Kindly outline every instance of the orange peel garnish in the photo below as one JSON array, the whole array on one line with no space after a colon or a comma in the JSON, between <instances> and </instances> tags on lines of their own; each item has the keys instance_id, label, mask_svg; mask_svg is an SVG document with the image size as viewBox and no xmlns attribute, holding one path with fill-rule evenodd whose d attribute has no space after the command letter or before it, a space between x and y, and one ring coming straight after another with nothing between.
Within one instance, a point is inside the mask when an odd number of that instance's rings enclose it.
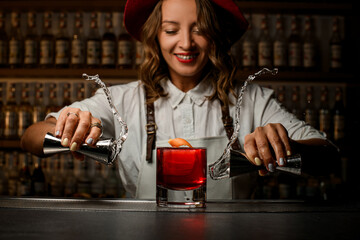
<instances>
[{"instance_id":1,"label":"orange peel garnish","mask_svg":"<svg viewBox=\"0 0 360 240\"><path fill-rule=\"evenodd\" d=\"M185 139L179 138L173 138L175 139L171 139L167 142L173 147L177 147L186 146L192 148L191 144L187 141Z\"/></svg>"}]
</instances>

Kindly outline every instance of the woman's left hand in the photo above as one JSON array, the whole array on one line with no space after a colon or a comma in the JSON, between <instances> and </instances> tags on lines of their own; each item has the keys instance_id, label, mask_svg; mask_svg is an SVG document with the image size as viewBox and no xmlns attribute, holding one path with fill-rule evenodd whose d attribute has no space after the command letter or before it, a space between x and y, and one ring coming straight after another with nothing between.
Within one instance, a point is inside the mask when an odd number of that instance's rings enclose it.
<instances>
[{"instance_id":1,"label":"woman's left hand","mask_svg":"<svg viewBox=\"0 0 360 240\"><path fill-rule=\"evenodd\" d=\"M244 149L246 154L251 162L256 165L259 166L263 164L267 169L261 170L259 172L260 175L265 175L267 171L274 172L276 165L283 166L286 164L286 157L291 155L290 139L289 139L287 131L282 124L278 123L270 123L262 127L257 127L254 132L245 136Z\"/></svg>"}]
</instances>

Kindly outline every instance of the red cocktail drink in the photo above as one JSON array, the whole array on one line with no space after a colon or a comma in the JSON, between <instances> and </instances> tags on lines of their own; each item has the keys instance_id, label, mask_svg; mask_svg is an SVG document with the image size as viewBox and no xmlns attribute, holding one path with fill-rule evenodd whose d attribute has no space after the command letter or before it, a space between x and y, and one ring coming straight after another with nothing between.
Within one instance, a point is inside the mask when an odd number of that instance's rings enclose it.
<instances>
[{"instance_id":1,"label":"red cocktail drink","mask_svg":"<svg viewBox=\"0 0 360 240\"><path fill-rule=\"evenodd\" d=\"M157 148L157 199L159 204L159 198L166 201L166 207L170 203L180 205L189 205L193 204L196 205L200 196L201 201L201 205L205 205L206 185L206 171L207 167L206 148L177 148L165 147L163 148ZM184 198L184 194L173 193L175 195L179 194L180 199L169 200L168 191L184 191L191 195ZM196 191L196 193L192 193L191 191ZM196 199L192 199L194 195Z\"/></svg>"}]
</instances>

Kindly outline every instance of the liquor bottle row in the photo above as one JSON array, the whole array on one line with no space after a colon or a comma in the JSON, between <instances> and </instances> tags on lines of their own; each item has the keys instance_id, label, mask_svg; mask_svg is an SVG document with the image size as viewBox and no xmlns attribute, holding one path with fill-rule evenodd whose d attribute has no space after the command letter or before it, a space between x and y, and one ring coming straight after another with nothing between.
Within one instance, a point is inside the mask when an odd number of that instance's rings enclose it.
<instances>
[{"instance_id":1,"label":"liquor bottle row","mask_svg":"<svg viewBox=\"0 0 360 240\"><path fill-rule=\"evenodd\" d=\"M21 67L30 68L81 68L85 67L94 68L136 68L143 62L143 48L140 42L134 41L127 32L122 23L122 13L114 12L70 13L62 12L58 13L46 12L42 13L30 12L26 14L27 24L21 23L22 15L18 12L12 12L10 24L6 24L6 17L4 13L0 13L0 67L17 68ZM261 15L260 22L258 14L248 15L247 16L250 26L247 32L238 43L234 45L232 52L241 67L247 69L272 66L292 70L324 70L323 64L332 71L341 71L344 65L343 32L343 19L337 16L333 17L332 30L329 16L320 23L318 17L309 16L271 15ZM37 25L37 15L42 15L41 27Z\"/></svg>"},{"instance_id":2,"label":"liquor bottle row","mask_svg":"<svg viewBox=\"0 0 360 240\"><path fill-rule=\"evenodd\" d=\"M96 89L93 84L86 85L82 82L70 84L71 83L66 83L58 84L53 82L49 83L36 82L30 83L17 82L9 83L0 83L0 139L18 139L22 136L24 132L31 124L44 120L47 114L51 112L57 112L64 106L70 105L74 101L78 101L90 96Z\"/></svg>"},{"instance_id":3,"label":"liquor bottle row","mask_svg":"<svg viewBox=\"0 0 360 240\"><path fill-rule=\"evenodd\" d=\"M137 67L142 62L143 50L140 42L136 43L127 32L123 26L118 26L118 29L114 29L114 18L111 12L100 14L105 16L104 30L100 35L99 22L99 14L96 12L90 13L89 30L86 36L83 27L83 13L79 12L75 13L72 19L74 23L72 34L69 34L68 20L70 20L67 12L61 12L57 14L50 12L43 13L43 21L41 34L38 34L37 19L37 13L33 12L27 13L27 26L25 35L22 34L21 27L21 13L12 11L10 31L6 31L6 17L4 13L0 13L0 67L21 68L54 68L81 68L85 67L92 68L113 68L117 67L121 69ZM58 24L54 31L52 24L55 16L57 16ZM116 13L117 19L121 18L122 14ZM117 36L115 30L120 33Z\"/></svg>"},{"instance_id":4,"label":"liquor bottle row","mask_svg":"<svg viewBox=\"0 0 360 240\"><path fill-rule=\"evenodd\" d=\"M79 161L74 160L70 154L55 155L49 158L38 158L28 153L8 152L0 152L0 195L5 196L38 196L61 197L88 198L124 198L126 194L121 182L118 171L116 166L106 166L89 160Z\"/></svg>"},{"instance_id":5,"label":"liquor bottle row","mask_svg":"<svg viewBox=\"0 0 360 240\"><path fill-rule=\"evenodd\" d=\"M337 144L342 147L344 143L346 132L345 126L346 114L346 110L344 102L344 89L339 86L334 86L330 87L326 86L322 86L317 88L310 86L305 86L304 89L300 89L300 87L295 85L296 86L278 86L275 90L277 99L287 110L295 115L299 119L304 121L310 125L326 134L326 136Z\"/></svg>"},{"instance_id":6,"label":"liquor bottle row","mask_svg":"<svg viewBox=\"0 0 360 240\"><path fill-rule=\"evenodd\" d=\"M240 66L245 69L250 69L268 67L277 67L282 70L307 71L343 71L344 63L343 29L340 17L334 16L332 20L332 29L322 26L319 17L311 16L298 16L294 15L290 16L280 15L272 16L266 15L256 16L255 22L251 15L246 15L250 24L249 29L242 38L233 46L232 53ZM328 26L332 18L326 20ZM303 28L300 24L303 23Z\"/></svg>"}]
</instances>

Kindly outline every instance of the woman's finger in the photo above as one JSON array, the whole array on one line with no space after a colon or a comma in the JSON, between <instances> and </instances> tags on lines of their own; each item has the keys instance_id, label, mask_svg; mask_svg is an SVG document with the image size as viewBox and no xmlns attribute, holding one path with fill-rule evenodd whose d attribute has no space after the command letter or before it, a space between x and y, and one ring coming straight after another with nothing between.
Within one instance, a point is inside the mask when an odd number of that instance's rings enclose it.
<instances>
[{"instance_id":1,"label":"woman's finger","mask_svg":"<svg viewBox=\"0 0 360 240\"><path fill-rule=\"evenodd\" d=\"M85 141L88 145L95 146L96 143L101 136L102 134L102 125L100 120L96 118L92 118L92 124L91 122L89 133Z\"/></svg>"},{"instance_id":2,"label":"woman's finger","mask_svg":"<svg viewBox=\"0 0 360 240\"><path fill-rule=\"evenodd\" d=\"M67 113L72 110L70 109L72 108L66 108L61 111L59 116L56 122L55 131L55 136L59 138L62 137L63 132L67 117Z\"/></svg>"},{"instance_id":3,"label":"woman's finger","mask_svg":"<svg viewBox=\"0 0 360 240\"><path fill-rule=\"evenodd\" d=\"M72 138L76 130L78 123L80 119L80 115L79 114L80 110L78 109L72 109L72 110L67 112L66 117L67 115L64 128L62 136L62 145L66 147L69 147L72 140Z\"/></svg>"},{"instance_id":4,"label":"woman's finger","mask_svg":"<svg viewBox=\"0 0 360 240\"><path fill-rule=\"evenodd\" d=\"M271 147L273 150L275 154L277 161L278 165L283 166L285 165L285 155L286 153L285 148L283 144L283 142L279 135L278 128L276 124L269 124L268 126L267 124L266 133L267 137L269 140Z\"/></svg>"},{"instance_id":5,"label":"woman's finger","mask_svg":"<svg viewBox=\"0 0 360 240\"><path fill-rule=\"evenodd\" d=\"M260 157L263 161L268 171L273 172L275 171L275 167L274 163L275 163L271 150L270 151L269 141L265 133L264 134L264 129L261 127L260 127L255 130L255 140L258 151Z\"/></svg>"},{"instance_id":6,"label":"woman's finger","mask_svg":"<svg viewBox=\"0 0 360 240\"><path fill-rule=\"evenodd\" d=\"M248 157L249 160L255 165L260 166L262 163L262 161L260 160L256 145L256 143L253 137L254 136L250 134L245 136L244 147L245 152Z\"/></svg>"},{"instance_id":7,"label":"woman's finger","mask_svg":"<svg viewBox=\"0 0 360 240\"><path fill-rule=\"evenodd\" d=\"M78 150L80 146L83 142L86 137L90 127L92 117L90 112L86 111L81 111L79 114L79 120L75 131L70 143L70 150L73 151L74 151Z\"/></svg>"}]
</instances>

